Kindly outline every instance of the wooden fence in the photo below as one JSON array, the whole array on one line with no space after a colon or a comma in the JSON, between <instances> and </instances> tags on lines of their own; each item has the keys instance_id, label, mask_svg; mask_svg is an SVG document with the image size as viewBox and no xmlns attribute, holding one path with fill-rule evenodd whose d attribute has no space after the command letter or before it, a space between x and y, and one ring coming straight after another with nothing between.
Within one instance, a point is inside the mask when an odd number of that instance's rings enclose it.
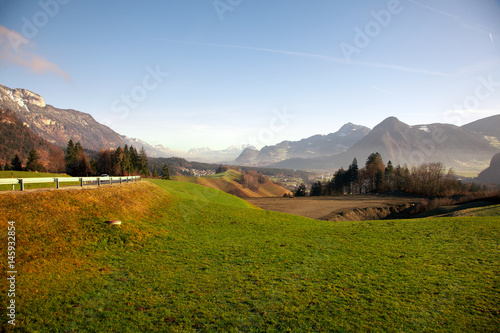
<instances>
[{"instance_id":1,"label":"wooden fence","mask_svg":"<svg viewBox=\"0 0 500 333\"><path fill-rule=\"evenodd\" d=\"M115 177L109 176L107 177L58 177L54 178L50 177L42 178L4 178L0 179L0 185L15 185L20 184L20 190L23 191L25 190L25 184L51 183L55 183L58 190L62 183L74 182L78 182L82 188L84 185L97 185L99 186L105 183L113 185L113 182L120 184L124 183L133 182L140 180L140 176L133 176Z\"/></svg>"}]
</instances>

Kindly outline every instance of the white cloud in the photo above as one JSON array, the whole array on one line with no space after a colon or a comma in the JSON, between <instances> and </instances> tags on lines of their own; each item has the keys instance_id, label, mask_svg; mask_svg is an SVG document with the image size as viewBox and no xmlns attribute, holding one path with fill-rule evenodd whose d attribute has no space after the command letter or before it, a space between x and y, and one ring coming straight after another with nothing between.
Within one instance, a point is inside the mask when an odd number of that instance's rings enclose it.
<instances>
[{"instance_id":1,"label":"white cloud","mask_svg":"<svg viewBox=\"0 0 500 333\"><path fill-rule=\"evenodd\" d=\"M33 46L31 42L22 35L5 27L0 25L0 62L11 65L12 64L27 68L37 74L41 74L52 73L60 76L69 81L71 77L57 65L33 53L29 48Z\"/></svg>"}]
</instances>

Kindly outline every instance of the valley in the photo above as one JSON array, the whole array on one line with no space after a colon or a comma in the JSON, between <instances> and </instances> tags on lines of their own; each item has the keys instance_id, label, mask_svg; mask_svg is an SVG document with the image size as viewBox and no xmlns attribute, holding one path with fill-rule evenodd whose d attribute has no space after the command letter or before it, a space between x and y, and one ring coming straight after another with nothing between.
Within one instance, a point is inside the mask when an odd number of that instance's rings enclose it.
<instances>
[{"instance_id":1,"label":"valley","mask_svg":"<svg viewBox=\"0 0 500 333\"><path fill-rule=\"evenodd\" d=\"M0 214L7 218L0 221L0 228L5 230L7 221L15 221L16 229L18 278L15 300L23 300L16 309L16 329L43 331L48 327L55 331L114 331L147 331L151 332L204 331L370 331L403 330L407 332L430 331L457 331L464 327L473 327L481 331L494 331L499 325L497 294L500 222L496 209L477 210L467 217L372 221L319 221L303 217L258 209L254 205L218 190L192 183L160 180L143 181L123 187L104 187L96 190L74 191L63 190L25 193L13 192L0 195ZM111 228L104 221L117 218L123 223ZM6 261L1 261L0 268L6 272ZM4 316L1 323L5 327L8 318ZM0 240L5 241L6 233L1 233Z\"/></svg>"},{"instance_id":2,"label":"valley","mask_svg":"<svg viewBox=\"0 0 500 333\"><path fill-rule=\"evenodd\" d=\"M30 332L205 333L488 332L500 332L500 1L372 1L254 1L232 0L196 1L70 1L66 0L0 1L0 245L0 333Z\"/></svg>"}]
</instances>

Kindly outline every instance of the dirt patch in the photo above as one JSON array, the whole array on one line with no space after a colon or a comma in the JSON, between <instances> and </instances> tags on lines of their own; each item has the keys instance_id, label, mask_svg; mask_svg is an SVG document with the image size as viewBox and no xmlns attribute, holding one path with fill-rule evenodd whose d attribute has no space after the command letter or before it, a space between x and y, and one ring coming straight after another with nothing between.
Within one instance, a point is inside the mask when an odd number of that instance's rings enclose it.
<instances>
[{"instance_id":1,"label":"dirt patch","mask_svg":"<svg viewBox=\"0 0 500 333\"><path fill-rule=\"evenodd\" d=\"M411 197L364 195L357 196L333 197L277 198L247 198L245 200L263 209L268 210L293 214L321 220L333 221L354 220L372 220L386 218L400 218L406 215L410 216L414 208L424 200L422 199Z\"/></svg>"},{"instance_id":2,"label":"dirt patch","mask_svg":"<svg viewBox=\"0 0 500 333\"><path fill-rule=\"evenodd\" d=\"M352 221L369 220L392 219L408 218L415 214L417 207L417 205L413 203L405 203L407 204L393 205L389 205L384 207L366 208L350 210L344 211L340 213L333 213L328 216L321 218L321 220L336 221Z\"/></svg>"}]
</instances>

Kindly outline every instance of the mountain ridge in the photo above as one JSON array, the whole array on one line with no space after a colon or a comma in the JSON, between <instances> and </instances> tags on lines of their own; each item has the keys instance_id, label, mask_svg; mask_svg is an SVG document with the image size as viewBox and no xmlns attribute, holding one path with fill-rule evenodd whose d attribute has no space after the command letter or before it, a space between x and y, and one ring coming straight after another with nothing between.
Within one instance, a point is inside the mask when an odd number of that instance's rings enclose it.
<instances>
[{"instance_id":1,"label":"mountain ridge","mask_svg":"<svg viewBox=\"0 0 500 333\"><path fill-rule=\"evenodd\" d=\"M46 104L41 96L25 89L12 89L0 84L0 106L4 107L13 111L22 122L31 128L36 135L51 143L60 147L65 147L70 139L76 142L79 141L86 149L97 150L104 148L116 148L125 144L125 142L120 135L108 127L97 122L90 114L72 109L59 109L50 105Z\"/></svg>"},{"instance_id":2,"label":"mountain ridge","mask_svg":"<svg viewBox=\"0 0 500 333\"><path fill-rule=\"evenodd\" d=\"M417 165L430 162L442 162L447 167L451 167L462 172L479 172L487 167L492 156L500 150L492 145L490 141L486 140L483 135L464 128L449 124L424 124L411 126L400 121L395 117L389 117L374 127L370 133L352 145L349 149L342 153L334 156L324 156L314 159L290 159L273 164L274 167L289 167L308 170L315 169L337 169L341 167L347 167L355 157L359 161L364 161L371 153L379 152L386 163L390 160L394 165Z\"/></svg>"},{"instance_id":3,"label":"mountain ridge","mask_svg":"<svg viewBox=\"0 0 500 333\"><path fill-rule=\"evenodd\" d=\"M353 144L369 133L370 129L364 126L354 124L349 122L345 124L336 132L325 135L318 134L298 141L283 141L275 145L266 146L259 150L249 148L243 151L241 155L234 161L234 164L249 165L268 165L289 159L300 158L313 158L319 156L331 156L339 154L347 150Z\"/></svg>"}]
</instances>

